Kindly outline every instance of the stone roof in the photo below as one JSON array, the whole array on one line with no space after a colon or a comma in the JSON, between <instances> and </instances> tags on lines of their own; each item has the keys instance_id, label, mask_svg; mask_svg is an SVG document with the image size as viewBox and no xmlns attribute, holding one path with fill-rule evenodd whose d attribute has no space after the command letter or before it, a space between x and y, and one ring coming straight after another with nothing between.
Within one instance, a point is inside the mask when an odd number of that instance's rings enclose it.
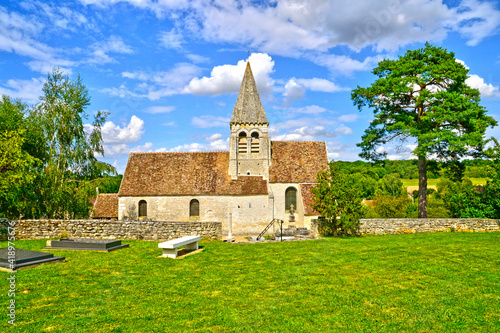
<instances>
[{"instance_id":1,"label":"stone roof","mask_svg":"<svg viewBox=\"0 0 500 333\"><path fill-rule=\"evenodd\" d=\"M229 163L229 152L162 152L160 153L131 153L126 168L119 192L119 196L142 196L169 195L173 196L186 195L259 195L268 193L267 183L261 176L248 176L240 177L233 181L228 173Z\"/></svg>"},{"instance_id":2,"label":"stone roof","mask_svg":"<svg viewBox=\"0 0 500 333\"><path fill-rule=\"evenodd\" d=\"M300 184L300 189L303 201L304 207L305 215L321 215L317 211L312 208L312 206L314 202L314 195L311 191L311 188L315 186L315 184Z\"/></svg>"},{"instance_id":3,"label":"stone roof","mask_svg":"<svg viewBox=\"0 0 500 333\"><path fill-rule=\"evenodd\" d=\"M118 193L100 193L96 199L94 205L94 209L93 218L118 218Z\"/></svg>"},{"instance_id":4,"label":"stone roof","mask_svg":"<svg viewBox=\"0 0 500 333\"><path fill-rule=\"evenodd\" d=\"M269 177L271 183L316 183L318 173L326 169L328 165L327 151L325 142L295 141L271 141L271 152L272 164L269 169Z\"/></svg>"},{"instance_id":5,"label":"stone roof","mask_svg":"<svg viewBox=\"0 0 500 333\"><path fill-rule=\"evenodd\" d=\"M269 124L263 107L260 98L256 84L251 70L250 63L248 62L237 99L230 122L230 124L240 123L238 124Z\"/></svg>"}]
</instances>

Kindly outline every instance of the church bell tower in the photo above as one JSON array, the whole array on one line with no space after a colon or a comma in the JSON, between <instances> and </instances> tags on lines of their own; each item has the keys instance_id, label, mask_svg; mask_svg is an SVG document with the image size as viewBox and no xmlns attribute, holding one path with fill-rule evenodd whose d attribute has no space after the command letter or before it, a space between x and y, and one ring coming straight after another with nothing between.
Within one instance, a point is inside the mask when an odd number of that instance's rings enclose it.
<instances>
[{"instance_id":1,"label":"church bell tower","mask_svg":"<svg viewBox=\"0 0 500 333\"><path fill-rule=\"evenodd\" d=\"M229 173L233 180L240 176L261 176L265 179L269 179L270 153L270 138L268 132L268 121L263 107L259 95L249 62L248 62L230 123L231 136L229 141L230 147L230 154Z\"/></svg>"}]
</instances>

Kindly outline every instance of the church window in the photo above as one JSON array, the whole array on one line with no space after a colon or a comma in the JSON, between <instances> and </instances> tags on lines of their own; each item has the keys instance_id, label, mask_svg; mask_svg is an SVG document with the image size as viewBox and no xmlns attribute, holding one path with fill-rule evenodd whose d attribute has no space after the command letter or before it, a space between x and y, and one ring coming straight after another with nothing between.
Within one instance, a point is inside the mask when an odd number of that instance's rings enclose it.
<instances>
[{"instance_id":1,"label":"church window","mask_svg":"<svg viewBox=\"0 0 500 333\"><path fill-rule=\"evenodd\" d=\"M293 204L295 211L297 208L297 191L294 187L290 187L286 190L285 195L285 209L286 211L290 211L291 205Z\"/></svg>"},{"instance_id":2,"label":"church window","mask_svg":"<svg viewBox=\"0 0 500 333\"><path fill-rule=\"evenodd\" d=\"M246 134L245 132L241 132L239 135L238 146L238 153L242 153L243 154L247 153L247 139Z\"/></svg>"},{"instance_id":3,"label":"church window","mask_svg":"<svg viewBox=\"0 0 500 333\"><path fill-rule=\"evenodd\" d=\"M199 216L199 201L196 199L194 199L190 201L190 217L195 217Z\"/></svg>"},{"instance_id":4,"label":"church window","mask_svg":"<svg viewBox=\"0 0 500 333\"><path fill-rule=\"evenodd\" d=\"M257 132L253 132L251 136L251 153L254 154L259 154L259 135Z\"/></svg>"},{"instance_id":5,"label":"church window","mask_svg":"<svg viewBox=\"0 0 500 333\"><path fill-rule=\"evenodd\" d=\"M139 217L147 217L147 202L145 200L141 200L140 202L139 200Z\"/></svg>"}]
</instances>

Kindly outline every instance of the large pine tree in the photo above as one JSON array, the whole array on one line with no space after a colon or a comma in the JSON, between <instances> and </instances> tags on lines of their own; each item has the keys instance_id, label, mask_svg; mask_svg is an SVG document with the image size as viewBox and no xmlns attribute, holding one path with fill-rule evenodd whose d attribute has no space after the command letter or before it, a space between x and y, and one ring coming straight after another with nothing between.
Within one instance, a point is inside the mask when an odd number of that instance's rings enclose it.
<instances>
[{"instance_id":1,"label":"large pine tree","mask_svg":"<svg viewBox=\"0 0 500 333\"><path fill-rule=\"evenodd\" d=\"M408 51L396 60L382 60L372 72L379 78L370 86L365 88L359 86L352 91L352 101L360 110L364 107L373 108L374 118L362 137L360 157L372 160L384 158L386 153L377 151L377 147L391 142L401 145L408 140L413 140L416 144L413 154L418 158L419 176L419 218L427 218L427 161L432 157L444 160L457 160L467 155L477 156L482 153L486 141L485 130L498 124L492 117L486 115L486 109L480 105L480 96L479 91L468 86L465 82L468 76L468 68L456 60L454 53L427 43L424 48Z\"/></svg>"}]
</instances>

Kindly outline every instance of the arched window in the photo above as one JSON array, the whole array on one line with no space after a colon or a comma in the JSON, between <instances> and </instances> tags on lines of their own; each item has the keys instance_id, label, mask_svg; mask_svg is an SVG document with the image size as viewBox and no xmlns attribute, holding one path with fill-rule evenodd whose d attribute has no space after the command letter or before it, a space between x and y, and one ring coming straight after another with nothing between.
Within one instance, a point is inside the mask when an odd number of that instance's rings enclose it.
<instances>
[{"instance_id":1,"label":"arched window","mask_svg":"<svg viewBox=\"0 0 500 333\"><path fill-rule=\"evenodd\" d=\"M195 199L194 199L190 201L190 217L195 217L199 216L199 201Z\"/></svg>"},{"instance_id":2,"label":"arched window","mask_svg":"<svg viewBox=\"0 0 500 333\"><path fill-rule=\"evenodd\" d=\"M147 202L145 200L141 200L140 202L139 200L139 217L147 217Z\"/></svg>"},{"instance_id":3,"label":"arched window","mask_svg":"<svg viewBox=\"0 0 500 333\"><path fill-rule=\"evenodd\" d=\"M294 209L295 210L297 210L297 191L294 187L290 187L286 190L285 195L285 209L286 211L290 211L291 206L293 203Z\"/></svg>"},{"instance_id":4,"label":"arched window","mask_svg":"<svg viewBox=\"0 0 500 333\"><path fill-rule=\"evenodd\" d=\"M241 132L239 135L238 146L238 153L246 154L247 152L247 139L246 134L245 132Z\"/></svg>"},{"instance_id":5,"label":"arched window","mask_svg":"<svg viewBox=\"0 0 500 333\"><path fill-rule=\"evenodd\" d=\"M257 132L253 132L251 135L251 154L253 155L255 154L259 154L259 135Z\"/></svg>"}]
</instances>

